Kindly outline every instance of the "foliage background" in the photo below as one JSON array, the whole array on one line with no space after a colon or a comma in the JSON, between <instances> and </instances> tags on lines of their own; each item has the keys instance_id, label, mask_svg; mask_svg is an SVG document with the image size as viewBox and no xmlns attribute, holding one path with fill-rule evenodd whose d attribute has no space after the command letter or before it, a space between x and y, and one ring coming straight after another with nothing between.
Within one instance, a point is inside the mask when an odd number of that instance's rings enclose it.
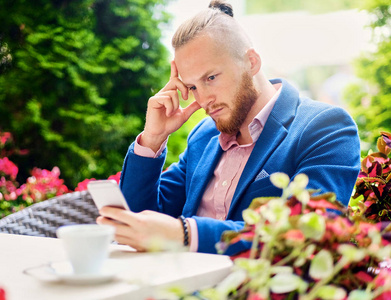
<instances>
[{"instance_id":1,"label":"foliage background","mask_svg":"<svg viewBox=\"0 0 391 300\"><path fill-rule=\"evenodd\" d=\"M376 46L372 52L367 53L355 62L356 74L362 79L361 83L350 86L345 92L345 97L350 104L352 113L358 125L361 140L364 142L362 149L365 154L370 149L376 149L376 141L380 131L391 132L391 110L389 109L391 101L391 18L391 3L387 0L366 0L364 8L372 17L373 41Z\"/></svg>"},{"instance_id":2,"label":"foliage background","mask_svg":"<svg viewBox=\"0 0 391 300\"><path fill-rule=\"evenodd\" d=\"M346 9L357 8L363 0L330 0L326 1L312 0L265 0L261 1L257 0L246 0L246 14L261 13L269 13L285 11L306 10L315 13L321 13L340 10Z\"/></svg>"},{"instance_id":3,"label":"foliage background","mask_svg":"<svg viewBox=\"0 0 391 300\"><path fill-rule=\"evenodd\" d=\"M169 17L164 10L166 0L90 0L70 1L64 0L14 1L0 0L0 18L2 22L0 32L0 131L11 132L18 147L29 151L28 155L10 158L19 166L18 180L23 183L34 166L50 169L58 165L67 184L72 187L85 178L95 177L104 178L121 170L123 158L130 143L142 129L147 99L164 85L169 75L168 52L161 42L161 26L168 22Z\"/></svg>"}]
</instances>

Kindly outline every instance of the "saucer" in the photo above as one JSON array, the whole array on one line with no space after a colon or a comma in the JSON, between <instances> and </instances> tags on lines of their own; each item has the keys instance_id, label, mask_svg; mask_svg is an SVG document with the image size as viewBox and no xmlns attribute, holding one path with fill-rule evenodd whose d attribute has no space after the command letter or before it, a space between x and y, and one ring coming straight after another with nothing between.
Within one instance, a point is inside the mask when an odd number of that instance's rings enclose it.
<instances>
[{"instance_id":1,"label":"saucer","mask_svg":"<svg viewBox=\"0 0 391 300\"><path fill-rule=\"evenodd\" d=\"M67 261L62 261L49 263L42 265L26 269L22 272L33 277L41 281L48 282L60 282L68 284L78 285L95 284L107 282L113 280L119 272L121 272L124 268L123 264L119 261L114 259L108 259L103 265L99 273L91 274L74 274L71 264Z\"/></svg>"},{"instance_id":2,"label":"saucer","mask_svg":"<svg viewBox=\"0 0 391 300\"><path fill-rule=\"evenodd\" d=\"M58 279L66 283L75 284L94 284L106 282L112 280L117 272L117 271L113 266L113 261L108 261L103 265L101 270L99 273L87 274L74 274L71 264L67 261L63 261L61 262L51 263L49 266L52 271Z\"/></svg>"}]
</instances>

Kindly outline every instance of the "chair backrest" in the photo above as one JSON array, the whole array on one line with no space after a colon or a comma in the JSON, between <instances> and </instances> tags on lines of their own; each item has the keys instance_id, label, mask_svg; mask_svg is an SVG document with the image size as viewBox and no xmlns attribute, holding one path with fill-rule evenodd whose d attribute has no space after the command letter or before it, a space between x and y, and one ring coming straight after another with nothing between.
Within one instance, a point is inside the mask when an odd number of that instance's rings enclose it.
<instances>
[{"instance_id":1,"label":"chair backrest","mask_svg":"<svg viewBox=\"0 0 391 300\"><path fill-rule=\"evenodd\" d=\"M20 211L0 219L0 233L5 233L46 237L56 237L56 232L57 228L64 225L81 224L94 224L99 213L88 191L70 193L49 199L32 205Z\"/></svg>"}]
</instances>

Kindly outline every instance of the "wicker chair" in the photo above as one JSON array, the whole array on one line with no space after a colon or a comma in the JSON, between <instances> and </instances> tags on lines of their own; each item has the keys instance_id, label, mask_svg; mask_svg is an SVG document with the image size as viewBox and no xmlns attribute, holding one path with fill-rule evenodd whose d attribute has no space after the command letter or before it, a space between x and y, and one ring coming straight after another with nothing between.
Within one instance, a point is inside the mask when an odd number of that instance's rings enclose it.
<instances>
[{"instance_id":1,"label":"wicker chair","mask_svg":"<svg viewBox=\"0 0 391 300\"><path fill-rule=\"evenodd\" d=\"M56 237L56 232L57 228L64 225L81 224L92 224L96 223L96 218L99 214L88 191L74 192L49 199L39 203L34 204L20 211L0 219L0 233L6 233L23 235L47 237Z\"/></svg>"}]
</instances>

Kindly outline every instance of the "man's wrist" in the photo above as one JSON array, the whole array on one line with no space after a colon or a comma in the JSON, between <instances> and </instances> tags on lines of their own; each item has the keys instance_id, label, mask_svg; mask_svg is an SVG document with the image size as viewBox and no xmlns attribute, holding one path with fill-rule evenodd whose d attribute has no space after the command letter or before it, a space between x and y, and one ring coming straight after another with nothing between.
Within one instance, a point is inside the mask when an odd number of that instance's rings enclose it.
<instances>
[{"instance_id":1,"label":"man's wrist","mask_svg":"<svg viewBox=\"0 0 391 300\"><path fill-rule=\"evenodd\" d=\"M144 132L143 132L140 137L139 142L140 145L144 147L150 148L152 150L156 153L161 147L161 146L167 138L169 136L151 136L148 134Z\"/></svg>"},{"instance_id":2,"label":"man's wrist","mask_svg":"<svg viewBox=\"0 0 391 300\"><path fill-rule=\"evenodd\" d=\"M188 222L184 216L182 215L178 217L178 218L181 223L183 230L183 245L187 247L188 245L189 247L190 235L190 226Z\"/></svg>"}]
</instances>

